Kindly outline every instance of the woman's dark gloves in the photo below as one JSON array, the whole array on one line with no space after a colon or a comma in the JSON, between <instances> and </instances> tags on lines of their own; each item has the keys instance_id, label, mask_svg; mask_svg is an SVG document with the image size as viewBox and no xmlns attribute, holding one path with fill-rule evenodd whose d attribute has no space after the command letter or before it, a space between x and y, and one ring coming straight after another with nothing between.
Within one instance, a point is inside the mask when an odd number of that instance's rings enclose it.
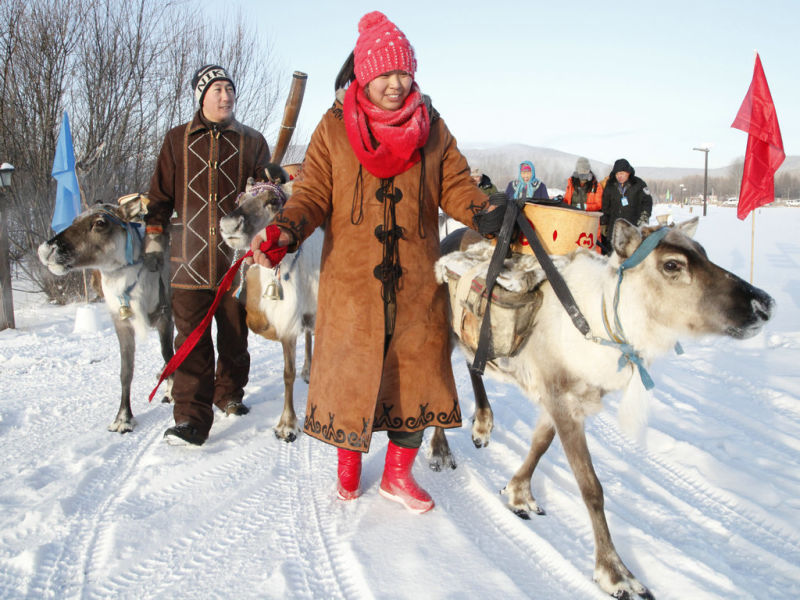
<instances>
[{"instance_id":1,"label":"woman's dark gloves","mask_svg":"<svg viewBox=\"0 0 800 600\"><path fill-rule=\"evenodd\" d=\"M265 169L265 175L268 181L272 183L285 184L290 180L288 173L279 165L274 163L267 163Z\"/></svg>"},{"instance_id":2,"label":"woman's dark gloves","mask_svg":"<svg viewBox=\"0 0 800 600\"><path fill-rule=\"evenodd\" d=\"M504 193L498 192L493 194L489 198L489 204L495 208L488 208L473 217L473 223L478 232L487 237L492 237L500 231L505 215L507 203L507 198Z\"/></svg>"}]
</instances>

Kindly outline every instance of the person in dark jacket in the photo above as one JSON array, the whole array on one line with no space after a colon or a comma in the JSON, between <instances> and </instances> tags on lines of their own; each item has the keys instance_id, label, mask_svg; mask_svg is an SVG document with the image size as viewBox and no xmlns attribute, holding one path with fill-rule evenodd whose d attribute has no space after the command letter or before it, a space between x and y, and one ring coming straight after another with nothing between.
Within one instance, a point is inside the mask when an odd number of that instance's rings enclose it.
<instances>
[{"instance_id":1,"label":"person in dark jacket","mask_svg":"<svg viewBox=\"0 0 800 600\"><path fill-rule=\"evenodd\" d=\"M489 177L478 168L472 169L470 174L473 181L483 193L489 196L498 193L497 187L493 183Z\"/></svg>"},{"instance_id":2,"label":"person in dark jacket","mask_svg":"<svg viewBox=\"0 0 800 600\"><path fill-rule=\"evenodd\" d=\"M635 170L626 159L618 159L614 164L603 191L602 201L601 232L601 245L604 255L611 254L611 238L615 221L621 217L637 226L646 225L649 221L652 210L653 201L646 183L640 178L635 176Z\"/></svg>"},{"instance_id":3,"label":"person in dark jacket","mask_svg":"<svg viewBox=\"0 0 800 600\"><path fill-rule=\"evenodd\" d=\"M549 196L546 185L540 180L536 178L534 164L530 161L523 161L520 165L517 179L510 181L506 189L506 196L510 199L517 199L524 198L529 201L544 200L549 200Z\"/></svg>"},{"instance_id":4,"label":"person in dark jacket","mask_svg":"<svg viewBox=\"0 0 800 600\"><path fill-rule=\"evenodd\" d=\"M158 271L170 247L172 307L177 333L174 346L180 347L203 319L212 304L220 281L230 266L233 253L222 241L219 231L219 220L234 208L236 197L244 191L248 176L264 180L270 157L268 145L260 133L236 121L233 114L236 96L233 80L223 68L215 65L204 65L193 75L192 86L199 108L190 122L171 129L166 135L149 188L144 246L146 267ZM165 431L164 438L171 444L204 444L213 422L213 405L227 415L244 415L250 410L242 402L250 365L244 307L229 293L224 295L214 316L217 324L217 360L209 327L174 375L172 393L175 404L173 410L175 425Z\"/></svg>"}]
</instances>

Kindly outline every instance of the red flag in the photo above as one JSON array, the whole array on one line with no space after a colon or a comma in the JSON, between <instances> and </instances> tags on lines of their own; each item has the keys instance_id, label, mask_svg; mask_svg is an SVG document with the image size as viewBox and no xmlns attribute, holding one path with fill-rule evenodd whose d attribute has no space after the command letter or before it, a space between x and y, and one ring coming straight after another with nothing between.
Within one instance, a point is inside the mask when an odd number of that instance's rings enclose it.
<instances>
[{"instance_id":1,"label":"red flag","mask_svg":"<svg viewBox=\"0 0 800 600\"><path fill-rule=\"evenodd\" d=\"M737 211L738 218L743 220L752 210L774 201L774 174L786 158L775 108L759 56L756 54L755 66L751 84L732 126L748 133L748 139L744 163L743 174Z\"/></svg>"}]
</instances>

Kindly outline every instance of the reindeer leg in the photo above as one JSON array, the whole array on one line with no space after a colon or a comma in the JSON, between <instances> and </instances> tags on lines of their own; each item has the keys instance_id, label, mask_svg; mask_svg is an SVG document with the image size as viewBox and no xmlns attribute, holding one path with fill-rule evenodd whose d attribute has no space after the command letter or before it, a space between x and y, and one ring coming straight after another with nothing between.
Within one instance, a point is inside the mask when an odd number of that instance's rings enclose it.
<instances>
[{"instance_id":1,"label":"reindeer leg","mask_svg":"<svg viewBox=\"0 0 800 600\"><path fill-rule=\"evenodd\" d=\"M136 424L132 414L130 400L130 391L134 368L135 346L135 338L132 325L114 316L113 320L120 347L120 365L121 399L119 408L116 418L108 427L109 431L124 433L132 431Z\"/></svg>"},{"instance_id":2,"label":"reindeer leg","mask_svg":"<svg viewBox=\"0 0 800 600\"><path fill-rule=\"evenodd\" d=\"M533 432L530 450L525 460L501 493L508 496L508 504L510 509L521 518L530 519L529 510L540 515L545 515L544 510L537 503L532 493L531 486L531 480L535 469L540 459L549 447L555 436L555 431L552 420L546 411L542 410Z\"/></svg>"},{"instance_id":3,"label":"reindeer leg","mask_svg":"<svg viewBox=\"0 0 800 600\"><path fill-rule=\"evenodd\" d=\"M449 447L443 428L435 426L433 435L431 439L431 451L429 463L429 467L434 471L439 472L444 468L448 467L452 469L456 469L457 465Z\"/></svg>"},{"instance_id":4,"label":"reindeer leg","mask_svg":"<svg viewBox=\"0 0 800 600\"><path fill-rule=\"evenodd\" d=\"M472 441L476 448L484 447L488 445L493 427L493 413L486 392L482 377L469 369L469 373L473 389L475 401L475 414L473 418L472 435Z\"/></svg>"},{"instance_id":5,"label":"reindeer leg","mask_svg":"<svg viewBox=\"0 0 800 600\"><path fill-rule=\"evenodd\" d=\"M554 417L555 426L590 516L595 538L596 556L594 579L601 589L616 598L633 598L635 594L646 599L652 600L653 596L646 587L639 582L623 563L612 542L605 515L603 490L594 470L586 441L583 420L575 418L560 410Z\"/></svg>"},{"instance_id":6,"label":"reindeer leg","mask_svg":"<svg viewBox=\"0 0 800 600\"><path fill-rule=\"evenodd\" d=\"M274 430L276 437L287 442L292 442L296 439L297 425L297 420L293 405L293 388L296 372L295 362L296 358L296 338L291 338L288 340L281 340L284 356L284 407L279 421Z\"/></svg>"},{"instance_id":7,"label":"reindeer leg","mask_svg":"<svg viewBox=\"0 0 800 600\"><path fill-rule=\"evenodd\" d=\"M304 364L301 373L301 377L306 383L310 383L310 373L312 354L312 331L306 328L305 335L305 353Z\"/></svg>"}]
</instances>

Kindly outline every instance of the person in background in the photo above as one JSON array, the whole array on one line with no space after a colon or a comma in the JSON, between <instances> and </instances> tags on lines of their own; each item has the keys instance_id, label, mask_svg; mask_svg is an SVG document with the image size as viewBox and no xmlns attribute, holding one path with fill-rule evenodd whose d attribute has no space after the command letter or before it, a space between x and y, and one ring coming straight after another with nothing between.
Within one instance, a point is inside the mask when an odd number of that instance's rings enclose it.
<instances>
[{"instance_id":1,"label":"person in background","mask_svg":"<svg viewBox=\"0 0 800 600\"><path fill-rule=\"evenodd\" d=\"M513 199L519 199L523 198L529 201L543 200L548 201L549 197L546 185L540 180L535 178L535 169L532 161L523 161L520 165L517 178L509 182L505 193L508 198Z\"/></svg>"},{"instance_id":2,"label":"person in background","mask_svg":"<svg viewBox=\"0 0 800 600\"><path fill-rule=\"evenodd\" d=\"M601 247L603 254L608 255L612 252L611 241L614 224L617 219L622 218L637 226L642 226L648 224L652 210L653 201L646 183L640 178L635 176L635 170L625 158L615 161L602 195L602 215L600 220L601 230Z\"/></svg>"},{"instance_id":3,"label":"person in background","mask_svg":"<svg viewBox=\"0 0 800 600\"><path fill-rule=\"evenodd\" d=\"M232 253L222 241L219 232L219 219L233 209L236 196L243 191L248 177L264 179L270 156L268 145L260 133L236 121L234 117L236 90L233 80L221 66L205 65L196 71L191 82L198 109L190 122L173 128L166 134L149 187L144 245L144 265L154 271L160 270L170 246L172 309L177 333L174 346L180 347L203 319L212 304L220 281L231 264ZM174 425L165 431L164 438L171 444L203 445L214 420L214 404L226 415L244 415L250 410L242 401L250 367L244 307L230 294L225 294L214 316L217 324L217 361L209 327L196 346L175 372L172 389Z\"/></svg>"},{"instance_id":4,"label":"person in background","mask_svg":"<svg viewBox=\"0 0 800 600\"><path fill-rule=\"evenodd\" d=\"M568 180L566 190L562 201L573 208L588 211L601 211L602 206L603 184L597 180L595 175L592 171L588 159L584 157L577 158L574 172Z\"/></svg>"},{"instance_id":5,"label":"person in background","mask_svg":"<svg viewBox=\"0 0 800 600\"><path fill-rule=\"evenodd\" d=\"M498 193L498 190L489 177L478 168L471 169L471 177L474 183L488 196Z\"/></svg>"},{"instance_id":6,"label":"person in background","mask_svg":"<svg viewBox=\"0 0 800 600\"><path fill-rule=\"evenodd\" d=\"M417 514L433 509L434 500L414 479L411 470L427 427L461 427L461 414L452 370L447 290L435 281L433 265L439 257L438 209L485 234L499 231L505 210L485 211L491 202L503 207L504 194L489 199L471 180L469 166L442 118L414 80L417 65L414 50L405 35L382 13L375 11L361 17L356 47L337 77L336 99L312 134L300 178L294 180L293 194L271 225L252 240L255 263L269 268L281 260L287 249L292 251L318 227L325 226L314 349L304 429L309 436L338 447L338 498L351 501L360 495L362 454L369 451L374 431L387 430L389 439L379 493Z\"/></svg>"}]
</instances>

